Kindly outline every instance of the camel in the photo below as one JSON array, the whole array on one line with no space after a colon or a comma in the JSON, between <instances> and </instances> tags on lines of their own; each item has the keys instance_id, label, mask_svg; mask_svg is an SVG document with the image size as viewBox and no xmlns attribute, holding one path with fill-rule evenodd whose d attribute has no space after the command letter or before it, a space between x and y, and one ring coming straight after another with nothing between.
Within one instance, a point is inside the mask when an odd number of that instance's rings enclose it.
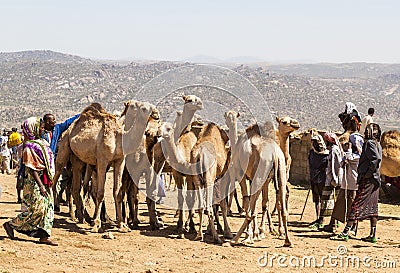
<instances>
[{"instance_id":1,"label":"camel","mask_svg":"<svg viewBox=\"0 0 400 273\"><path fill-rule=\"evenodd\" d=\"M152 187L157 186L157 178L151 168L152 167L153 155L152 151L158 139L159 133L159 129L161 125L159 113L157 109L153 109L148 121L147 127L143 136L139 147L135 153L128 155L125 160L126 166L124 170L122 181L124 191L127 195L130 219L130 225L131 229L137 229L139 224L138 215L138 185L140 177L141 177L143 173L146 180L146 188L149 189ZM163 226L162 222L159 217L151 216L150 229L158 229ZM147 196L146 201L149 210L149 214L154 214L155 212L154 196Z\"/></svg>"},{"instance_id":2,"label":"camel","mask_svg":"<svg viewBox=\"0 0 400 273\"><path fill-rule=\"evenodd\" d=\"M277 115L276 120L278 123L278 130L276 131L279 145L284 155L285 159L287 174L286 176L288 180L289 178L290 169L291 163L291 157L289 151L289 135L300 128L300 125L298 121L292 118L285 116L287 117L278 117Z\"/></svg>"},{"instance_id":3,"label":"camel","mask_svg":"<svg viewBox=\"0 0 400 273\"><path fill-rule=\"evenodd\" d=\"M155 107L152 104L135 101L130 101L125 104L125 111L126 115L124 129L116 117L103 111L99 104L92 104L83 111L81 115L70 127L66 132L65 141L69 144L69 148L64 152L68 158L70 151L78 159L82 162L96 167L97 178L94 179L93 190L95 194L95 201L94 224L93 231L97 232L101 229L100 212L100 205L104 198L104 189L106 169L109 165L113 166L114 172L114 183L113 192L116 210L118 227L122 230L126 229L122 218L122 184L121 180L125 161L125 154L130 154L134 153L141 143L142 137L146 127L149 115ZM84 215L81 215L83 205L80 193L80 175L74 175L73 182L73 194L77 207L78 218L82 219ZM57 169L61 168L66 165L57 164ZM77 166L81 173L83 167ZM150 217L156 217L151 214Z\"/></svg>"},{"instance_id":4,"label":"camel","mask_svg":"<svg viewBox=\"0 0 400 273\"><path fill-rule=\"evenodd\" d=\"M290 134L300 128L299 122L295 119L288 117L289 116L284 117L280 117L276 116L276 120L278 123L278 128L276 131L277 142L281 149L284 154L286 167L286 177L289 181L289 177L291 162L292 161L289 150L289 138ZM286 202L287 202L286 207L288 204L289 193L289 189L287 186L286 193L287 191ZM273 215L277 209L277 202L272 213ZM265 205L263 201L263 210L265 209L266 203Z\"/></svg>"},{"instance_id":5,"label":"camel","mask_svg":"<svg viewBox=\"0 0 400 273\"><path fill-rule=\"evenodd\" d=\"M382 147L382 159L380 172L382 176L383 175L390 177L396 177L400 176L400 131L396 130L390 130L382 134L380 142Z\"/></svg>"},{"instance_id":6,"label":"camel","mask_svg":"<svg viewBox=\"0 0 400 273\"><path fill-rule=\"evenodd\" d=\"M279 206L278 215L283 226L285 234L285 242L284 246L290 246L291 242L289 238L287 227L287 221L288 213L286 207L286 199L285 201L287 183L285 157L281 149L276 142L276 133L272 123L267 122L261 127L254 125L246 129L246 132L239 136L237 144L232 153L232 164L229 170L229 175L233 181L238 180L243 181L246 177L251 181L250 190L250 194L247 190L247 187L241 183L244 198L249 198L249 205L245 207L246 213L246 217L242 226L231 243L237 244L243 231L249 227L248 237L252 243L253 234L250 223L255 219L256 213L256 202L261 192L266 195L265 199L268 200L268 185L273 175L274 176L277 190L278 190L277 202ZM253 228L257 228L256 224ZM272 172L274 167L275 172Z\"/></svg>"},{"instance_id":7,"label":"camel","mask_svg":"<svg viewBox=\"0 0 400 273\"><path fill-rule=\"evenodd\" d=\"M178 190L178 204L177 217L178 215L177 231L179 236L183 237L183 201L184 203L183 189L185 182L186 175L183 171L187 167L182 163L188 163L190 160L190 152L197 141L198 133L192 129L191 125L196 111L203 109L202 99L194 95L183 95L184 105L182 113L178 112L171 132L170 128L165 135L165 140L156 144L153 150L154 164L153 169L158 174L161 172L166 160L172 168L172 174ZM173 139L168 138L169 135L173 136ZM194 226L190 228L193 230Z\"/></svg>"},{"instance_id":8,"label":"camel","mask_svg":"<svg viewBox=\"0 0 400 273\"><path fill-rule=\"evenodd\" d=\"M199 205L198 213L199 215L199 228L195 240L203 241L202 223L203 225L203 209L207 209L208 213L210 231L216 243L221 244L222 242L217 233L214 224L214 211L213 207L214 193L218 198L218 192L221 192L220 185L218 182L214 185L216 180L224 175L227 169L229 150L225 147L229 139L225 131L213 123L208 123L202 130L196 143L191 152L190 160L191 166L191 174L187 176L187 187L193 194L193 189L197 194ZM229 238L233 238L227 220L226 198L222 196L220 203L223 212L224 224L224 237ZM195 197L192 194L187 200L189 209L193 209ZM191 225L193 226L193 214L190 213L189 216ZM216 192L214 192L214 186L216 187ZM202 203L205 198L205 204Z\"/></svg>"},{"instance_id":9,"label":"camel","mask_svg":"<svg viewBox=\"0 0 400 273\"><path fill-rule=\"evenodd\" d=\"M230 144L231 150L236 144L238 136L237 125L237 120L240 116L240 114L239 113L232 110L230 110L224 114L225 122L228 127L228 133ZM235 188L231 191L229 191L229 197L227 207L228 211L228 215L232 214L231 210L231 206L233 198L235 198L236 203L239 213L239 215L243 211L238 201L237 192Z\"/></svg>"}]
</instances>

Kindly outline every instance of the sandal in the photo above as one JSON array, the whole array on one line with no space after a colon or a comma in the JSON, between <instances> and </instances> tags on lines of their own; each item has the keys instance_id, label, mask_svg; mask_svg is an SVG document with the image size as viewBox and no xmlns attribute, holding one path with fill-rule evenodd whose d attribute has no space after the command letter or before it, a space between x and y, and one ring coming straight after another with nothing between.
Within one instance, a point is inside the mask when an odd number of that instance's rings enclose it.
<instances>
[{"instance_id":1,"label":"sandal","mask_svg":"<svg viewBox=\"0 0 400 273\"><path fill-rule=\"evenodd\" d=\"M14 240L15 239L14 232L14 231L9 222L5 222L3 225L4 228L8 236L11 240Z\"/></svg>"},{"instance_id":2,"label":"sandal","mask_svg":"<svg viewBox=\"0 0 400 273\"><path fill-rule=\"evenodd\" d=\"M58 246L58 244L52 241L47 237L45 238L41 238L39 239L39 243L44 244L50 245L53 246Z\"/></svg>"},{"instance_id":3,"label":"sandal","mask_svg":"<svg viewBox=\"0 0 400 273\"><path fill-rule=\"evenodd\" d=\"M323 224L321 223L316 222L311 224L307 227L310 229L318 230L319 229L323 227Z\"/></svg>"},{"instance_id":4,"label":"sandal","mask_svg":"<svg viewBox=\"0 0 400 273\"><path fill-rule=\"evenodd\" d=\"M348 235L342 234L344 233L339 233L338 235L331 237L330 236L330 240L343 241L348 241L349 238Z\"/></svg>"},{"instance_id":5,"label":"sandal","mask_svg":"<svg viewBox=\"0 0 400 273\"><path fill-rule=\"evenodd\" d=\"M333 227L329 225L327 225L323 226L324 227L317 229L320 231L322 231L332 233L334 232Z\"/></svg>"},{"instance_id":6,"label":"sandal","mask_svg":"<svg viewBox=\"0 0 400 273\"><path fill-rule=\"evenodd\" d=\"M377 242L377 238L375 237L368 236L360 239L365 242L375 243Z\"/></svg>"}]
</instances>

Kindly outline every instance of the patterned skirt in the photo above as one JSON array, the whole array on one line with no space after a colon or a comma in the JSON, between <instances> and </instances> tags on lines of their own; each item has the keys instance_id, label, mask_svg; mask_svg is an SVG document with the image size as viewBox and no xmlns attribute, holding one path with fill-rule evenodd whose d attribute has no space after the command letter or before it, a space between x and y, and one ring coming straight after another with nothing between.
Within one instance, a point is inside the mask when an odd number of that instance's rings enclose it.
<instances>
[{"instance_id":1,"label":"patterned skirt","mask_svg":"<svg viewBox=\"0 0 400 273\"><path fill-rule=\"evenodd\" d=\"M349 220L361 220L366 219L372 217L378 217L378 209L379 187L374 190L374 184L368 181L364 180L358 186L357 194L353 203L351 209L349 216Z\"/></svg>"},{"instance_id":2,"label":"patterned skirt","mask_svg":"<svg viewBox=\"0 0 400 273\"><path fill-rule=\"evenodd\" d=\"M332 214L335 204L335 197L337 196L339 187L336 188L332 186L324 186L323 193L322 191L321 203L320 216L323 217L330 217Z\"/></svg>"},{"instance_id":3,"label":"patterned skirt","mask_svg":"<svg viewBox=\"0 0 400 273\"><path fill-rule=\"evenodd\" d=\"M39 187L32 176L28 174L24 181L23 194L23 205L27 206L27 211L22 212L13 219L10 222L11 227L17 231L32 237L41 238L50 237L51 233L51 229L53 225L54 215L53 197L50 189L50 193L47 198L41 195Z\"/></svg>"}]
</instances>

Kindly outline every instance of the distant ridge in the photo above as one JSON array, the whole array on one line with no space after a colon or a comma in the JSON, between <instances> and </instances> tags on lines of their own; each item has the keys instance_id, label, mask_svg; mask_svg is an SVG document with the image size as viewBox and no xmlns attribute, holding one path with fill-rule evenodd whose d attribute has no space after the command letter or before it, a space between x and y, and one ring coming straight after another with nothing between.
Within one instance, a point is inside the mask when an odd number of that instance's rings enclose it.
<instances>
[{"instance_id":1,"label":"distant ridge","mask_svg":"<svg viewBox=\"0 0 400 273\"><path fill-rule=\"evenodd\" d=\"M89 59L84 58L74 55L64 53L56 52L49 50L27 50L29 51L9 52L0 52L0 62L30 61L49 62L54 62L67 63L74 62L74 63L78 62L83 63L83 62L88 63L92 63L93 61Z\"/></svg>"},{"instance_id":2,"label":"distant ridge","mask_svg":"<svg viewBox=\"0 0 400 273\"><path fill-rule=\"evenodd\" d=\"M196 55L191 57L190 57L183 60L184 62L199 63L221 64L250 64L254 63L265 62L261 59L256 57L250 56L238 56L225 59L222 59L211 56L205 55Z\"/></svg>"}]
</instances>

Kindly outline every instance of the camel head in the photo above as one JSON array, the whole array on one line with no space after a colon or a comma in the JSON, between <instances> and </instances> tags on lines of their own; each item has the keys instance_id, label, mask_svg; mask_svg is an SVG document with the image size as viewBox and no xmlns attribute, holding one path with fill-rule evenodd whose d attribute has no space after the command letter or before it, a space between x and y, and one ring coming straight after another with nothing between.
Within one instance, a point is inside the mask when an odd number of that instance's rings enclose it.
<instances>
[{"instance_id":1,"label":"camel head","mask_svg":"<svg viewBox=\"0 0 400 273\"><path fill-rule=\"evenodd\" d=\"M226 111L224 115L225 119L225 123L229 126L230 124L234 124L237 123L237 119L241 116L240 115L238 112L231 110L227 112Z\"/></svg>"},{"instance_id":2,"label":"camel head","mask_svg":"<svg viewBox=\"0 0 400 273\"><path fill-rule=\"evenodd\" d=\"M157 108L154 108L151 113L150 116L151 119L156 120L160 120L160 116L159 111Z\"/></svg>"},{"instance_id":3,"label":"camel head","mask_svg":"<svg viewBox=\"0 0 400 273\"><path fill-rule=\"evenodd\" d=\"M156 111L156 107L150 103L133 100L130 100L124 104L125 108L124 112L126 116L125 121L125 128L130 128L133 124L135 122L142 122L147 125L149 117L151 113Z\"/></svg>"},{"instance_id":4,"label":"camel head","mask_svg":"<svg viewBox=\"0 0 400 273\"><path fill-rule=\"evenodd\" d=\"M300 125L298 121L297 120L286 116L287 117L278 117L277 115L276 120L279 124L278 126L278 130L280 133L289 134L294 131L298 130L300 127Z\"/></svg>"},{"instance_id":5,"label":"camel head","mask_svg":"<svg viewBox=\"0 0 400 273\"><path fill-rule=\"evenodd\" d=\"M165 122L160 126L159 131L159 135L165 139L171 139L173 135L174 131L173 125L169 122Z\"/></svg>"},{"instance_id":6,"label":"camel head","mask_svg":"<svg viewBox=\"0 0 400 273\"><path fill-rule=\"evenodd\" d=\"M198 111L196 110L201 110L203 109L203 105L202 100L198 97L194 95L182 95L182 97L184 101L184 107L188 107L191 110Z\"/></svg>"}]
</instances>

